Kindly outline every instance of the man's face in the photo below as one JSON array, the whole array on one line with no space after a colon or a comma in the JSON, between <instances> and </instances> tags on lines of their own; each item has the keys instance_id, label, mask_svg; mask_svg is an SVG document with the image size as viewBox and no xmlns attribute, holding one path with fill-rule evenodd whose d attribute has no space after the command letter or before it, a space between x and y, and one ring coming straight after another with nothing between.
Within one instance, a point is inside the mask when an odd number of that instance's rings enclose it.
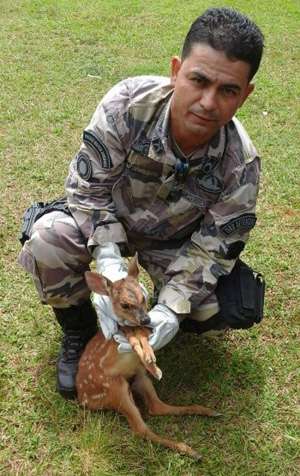
<instances>
[{"instance_id":1,"label":"man's face","mask_svg":"<svg viewBox=\"0 0 300 476\"><path fill-rule=\"evenodd\" d=\"M198 146L207 143L223 125L229 122L235 113L254 89L254 85L248 83L250 65L244 61L228 59L224 52L218 51L203 42L194 45L188 57L181 61L179 57L173 57L171 65L171 83L174 88L171 104L171 129L173 137L185 153L191 152Z\"/></svg>"}]
</instances>

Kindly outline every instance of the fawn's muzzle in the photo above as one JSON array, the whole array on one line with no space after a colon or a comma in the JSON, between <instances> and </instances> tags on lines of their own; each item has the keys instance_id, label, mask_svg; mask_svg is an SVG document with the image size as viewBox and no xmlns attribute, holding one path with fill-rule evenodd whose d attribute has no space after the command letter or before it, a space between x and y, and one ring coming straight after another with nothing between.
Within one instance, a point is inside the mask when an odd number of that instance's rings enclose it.
<instances>
[{"instance_id":1,"label":"fawn's muzzle","mask_svg":"<svg viewBox=\"0 0 300 476\"><path fill-rule=\"evenodd\" d=\"M146 316L142 317L140 323L141 321L141 325L146 325L150 324L150 317L149 319L148 315L144 315Z\"/></svg>"}]
</instances>

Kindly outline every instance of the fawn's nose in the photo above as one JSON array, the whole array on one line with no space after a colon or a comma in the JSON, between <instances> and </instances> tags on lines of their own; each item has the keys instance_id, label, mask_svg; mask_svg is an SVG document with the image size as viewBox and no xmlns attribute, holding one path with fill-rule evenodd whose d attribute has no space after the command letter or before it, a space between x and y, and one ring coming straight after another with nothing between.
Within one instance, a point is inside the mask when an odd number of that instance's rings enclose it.
<instances>
[{"instance_id":1,"label":"fawn's nose","mask_svg":"<svg viewBox=\"0 0 300 476\"><path fill-rule=\"evenodd\" d=\"M141 321L140 321L142 325L146 325L150 324L150 319L146 314L142 319L141 317Z\"/></svg>"}]
</instances>

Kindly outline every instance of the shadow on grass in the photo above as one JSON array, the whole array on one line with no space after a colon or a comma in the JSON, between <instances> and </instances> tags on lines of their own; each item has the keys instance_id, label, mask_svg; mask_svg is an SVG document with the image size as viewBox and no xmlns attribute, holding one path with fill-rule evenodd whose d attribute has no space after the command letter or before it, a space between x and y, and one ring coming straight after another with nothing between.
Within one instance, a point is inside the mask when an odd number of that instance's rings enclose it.
<instances>
[{"instance_id":1,"label":"shadow on grass","mask_svg":"<svg viewBox=\"0 0 300 476\"><path fill-rule=\"evenodd\" d=\"M208 337L179 333L172 343L161 351L158 356L159 364L163 370L163 378L162 383L158 384L167 398L174 396L178 401L186 400L186 394L193 399L199 395L207 397L209 402L223 401L225 403L227 397L231 399L236 395L246 393L249 389L254 391L253 398L259 393L265 382L265 374L262 362L254 354L254 349L247 346L233 347L227 337Z\"/></svg>"}]
</instances>

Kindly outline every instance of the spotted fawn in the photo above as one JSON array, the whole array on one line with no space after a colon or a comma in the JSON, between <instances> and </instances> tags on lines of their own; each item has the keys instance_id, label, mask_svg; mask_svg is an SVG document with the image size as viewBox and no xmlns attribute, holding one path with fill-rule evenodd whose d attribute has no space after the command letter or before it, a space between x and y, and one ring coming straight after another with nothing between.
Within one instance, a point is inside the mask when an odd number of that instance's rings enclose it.
<instances>
[{"instance_id":1,"label":"spotted fawn","mask_svg":"<svg viewBox=\"0 0 300 476\"><path fill-rule=\"evenodd\" d=\"M160 380L162 374L157 366L153 350L149 344L148 339L151 330L145 326L149 323L146 306L146 300L137 279L139 272L136 256L129 264L127 277L113 283L101 275L91 272L86 272L85 277L90 290L96 293L109 296L111 300L113 309L119 320L131 324L122 326L122 330L132 346L133 352L118 353L118 344L112 339L107 341L100 330L91 340L86 347L81 357L76 382L77 391L79 402L85 407L91 410L97 410L108 409L117 411L125 416L133 432L142 437L199 460L201 456L188 445L157 435L146 425L134 400L132 392L139 395L144 401L150 415L174 415L195 414L209 416L219 416L217 412L201 405L179 406L168 405L160 400L153 385L148 373Z\"/></svg>"}]
</instances>

